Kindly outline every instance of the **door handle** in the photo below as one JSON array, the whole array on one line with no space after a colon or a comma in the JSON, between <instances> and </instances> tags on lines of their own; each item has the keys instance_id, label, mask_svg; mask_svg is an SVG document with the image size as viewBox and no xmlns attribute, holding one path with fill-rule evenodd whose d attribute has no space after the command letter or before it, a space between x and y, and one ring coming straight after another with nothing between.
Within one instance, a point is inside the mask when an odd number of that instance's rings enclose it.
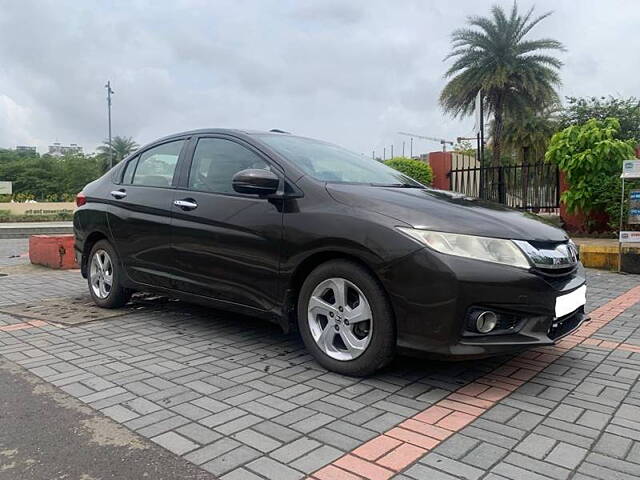
<instances>
[{"instance_id":1,"label":"door handle","mask_svg":"<svg viewBox=\"0 0 640 480\"><path fill-rule=\"evenodd\" d=\"M185 199L181 200L176 200L173 202L175 206L179 207L183 210L187 211L196 209L198 205L193 199Z\"/></svg>"},{"instance_id":2,"label":"door handle","mask_svg":"<svg viewBox=\"0 0 640 480\"><path fill-rule=\"evenodd\" d=\"M122 199L126 197L127 195L125 191L123 190L115 190L110 192L111 196L112 196L117 199Z\"/></svg>"}]
</instances>

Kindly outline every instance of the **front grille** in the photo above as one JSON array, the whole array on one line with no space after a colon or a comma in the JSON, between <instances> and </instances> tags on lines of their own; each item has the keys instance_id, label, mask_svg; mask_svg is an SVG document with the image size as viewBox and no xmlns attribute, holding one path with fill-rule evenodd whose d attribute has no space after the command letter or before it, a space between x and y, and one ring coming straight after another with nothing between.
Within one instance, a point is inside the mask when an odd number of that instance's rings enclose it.
<instances>
[{"instance_id":1,"label":"front grille","mask_svg":"<svg viewBox=\"0 0 640 480\"><path fill-rule=\"evenodd\" d=\"M535 267L534 271L550 277L556 277L560 278L572 274L577 268L577 262L575 265L569 266L562 268L551 268Z\"/></svg>"},{"instance_id":2,"label":"front grille","mask_svg":"<svg viewBox=\"0 0 640 480\"><path fill-rule=\"evenodd\" d=\"M552 322L547 334L550 339L555 340L566 335L576 328L585 318L584 309L582 307L574 312Z\"/></svg>"},{"instance_id":3,"label":"front grille","mask_svg":"<svg viewBox=\"0 0 640 480\"><path fill-rule=\"evenodd\" d=\"M513 240L525 254L534 266L534 271L548 277L564 277L573 273L577 268L579 262L577 248L570 242L547 242L531 241Z\"/></svg>"}]
</instances>

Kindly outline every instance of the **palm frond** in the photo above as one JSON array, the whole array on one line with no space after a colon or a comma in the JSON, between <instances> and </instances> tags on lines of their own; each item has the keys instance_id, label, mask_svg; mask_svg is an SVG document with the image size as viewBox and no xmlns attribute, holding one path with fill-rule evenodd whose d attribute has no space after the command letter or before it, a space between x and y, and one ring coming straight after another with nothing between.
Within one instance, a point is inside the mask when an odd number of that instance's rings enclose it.
<instances>
[{"instance_id":1,"label":"palm frond","mask_svg":"<svg viewBox=\"0 0 640 480\"><path fill-rule=\"evenodd\" d=\"M550 12L534 17L534 9L530 8L524 13L519 12L516 1L507 12L499 4L492 7L488 16L468 16L465 26L457 29L451 35L452 48L444 61L453 60L445 74L448 82L440 94L440 103L445 112L455 117L463 117L473 113L475 106L475 98L479 90L483 91L485 111L494 116L497 125L496 132L502 132L501 121L517 117L523 112L527 112L528 124L535 125L537 120L531 118L531 112L538 112L560 102L555 88L560 84L559 70L563 63L549 52L566 50L560 41L550 38L532 39L526 38L533 28L549 16Z\"/></svg>"}]
</instances>

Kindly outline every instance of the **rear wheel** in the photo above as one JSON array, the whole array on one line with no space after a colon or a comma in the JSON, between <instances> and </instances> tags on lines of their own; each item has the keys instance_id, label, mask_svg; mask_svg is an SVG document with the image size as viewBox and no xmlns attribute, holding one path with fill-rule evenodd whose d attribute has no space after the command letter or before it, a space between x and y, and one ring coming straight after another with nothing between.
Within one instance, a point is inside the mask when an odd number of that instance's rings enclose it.
<instances>
[{"instance_id":1,"label":"rear wheel","mask_svg":"<svg viewBox=\"0 0 640 480\"><path fill-rule=\"evenodd\" d=\"M94 302L99 306L105 308L117 308L122 306L128 302L132 293L121 286L121 272L117 255L111 244L106 240L99 240L92 248L89 256L88 265L88 273L87 277L90 294Z\"/></svg>"},{"instance_id":2,"label":"rear wheel","mask_svg":"<svg viewBox=\"0 0 640 480\"><path fill-rule=\"evenodd\" d=\"M301 289L298 305L298 323L302 338L307 348L321 365L330 370L347 375L358 376L368 375L383 367L394 357L396 340L394 319L386 294L376 279L364 268L357 263L345 260L334 260L318 266L307 278Z\"/></svg>"}]
</instances>

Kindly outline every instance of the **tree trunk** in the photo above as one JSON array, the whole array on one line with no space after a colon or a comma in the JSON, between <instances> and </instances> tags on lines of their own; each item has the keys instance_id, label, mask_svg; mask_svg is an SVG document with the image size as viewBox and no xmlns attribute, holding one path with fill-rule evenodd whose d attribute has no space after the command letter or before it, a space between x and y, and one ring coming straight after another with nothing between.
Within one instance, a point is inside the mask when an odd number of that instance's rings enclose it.
<instances>
[{"instance_id":1,"label":"tree trunk","mask_svg":"<svg viewBox=\"0 0 640 480\"><path fill-rule=\"evenodd\" d=\"M530 149L527 145L522 148L522 166L523 164L522 173L523 186L522 203L522 208L526 209L528 207L529 179L529 162L530 154L529 156ZM536 171L534 167L534 175Z\"/></svg>"},{"instance_id":2,"label":"tree trunk","mask_svg":"<svg viewBox=\"0 0 640 480\"><path fill-rule=\"evenodd\" d=\"M492 166L496 167L500 166L501 162L503 126L504 124L501 98L499 96L495 105L494 122L493 141L492 162Z\"/></svg>"}]
</instances>

